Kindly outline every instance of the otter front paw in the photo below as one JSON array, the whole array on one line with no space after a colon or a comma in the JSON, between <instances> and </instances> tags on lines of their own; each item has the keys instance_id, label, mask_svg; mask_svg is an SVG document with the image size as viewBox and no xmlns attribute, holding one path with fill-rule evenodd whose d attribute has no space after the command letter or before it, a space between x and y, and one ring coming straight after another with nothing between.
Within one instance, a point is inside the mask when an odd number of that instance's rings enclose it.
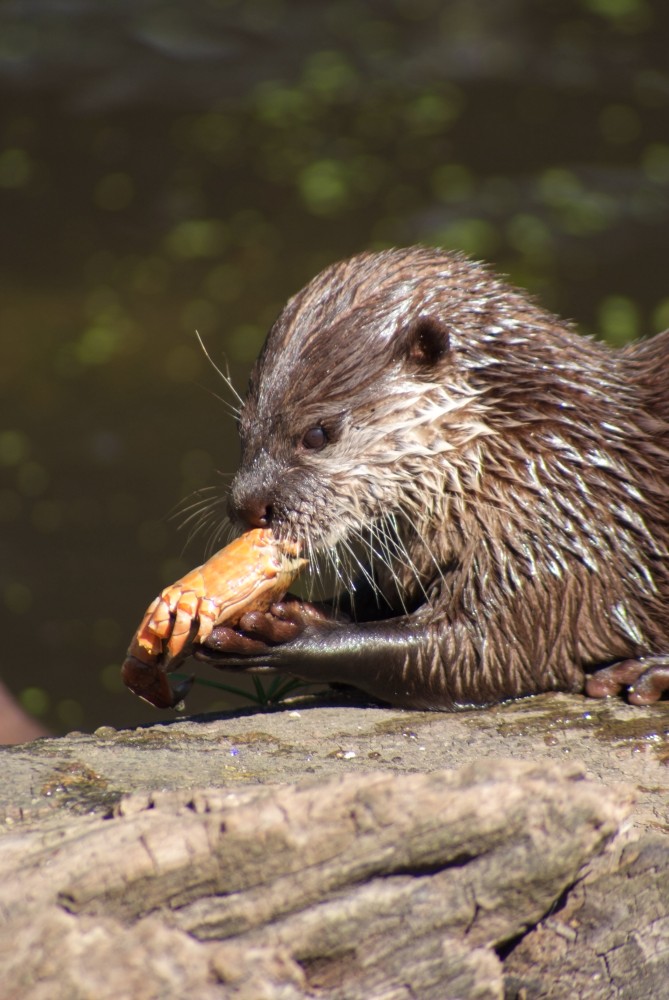
<instances>
[{"instance_id":1,"label":"otter front paw","mask_svg":"<svg viewBox=\"0 0 669 1000\"><path fill-rule=\"evenodd\" d=\"M248 665L255 665L260 658L266 658L266 663L278 659L276 648L292 642L310 627L329 624L337 620L326 606L316 605L293 598L288 598L271 606L268 612L252 611L242 616L236 628L225 626L216 626L207 640L195 649L194 654L198 659L214 661L221 667L244 665L244 658L248 658Z\"/></svg>"},{"instance_id":2,"label":"otter front paw","mask_svg":"<svg viewBox=\"0 0 669 1000\"><path fill-rule=\"evenodd\" d=\"M588 696L598 698L614 696L626 690L628 700L631 704L644 705L658 701L664 693L669 692L669 656L656 656L626 660L598 670L586 679L585 691Z\"/></svg>"}]
</instances>

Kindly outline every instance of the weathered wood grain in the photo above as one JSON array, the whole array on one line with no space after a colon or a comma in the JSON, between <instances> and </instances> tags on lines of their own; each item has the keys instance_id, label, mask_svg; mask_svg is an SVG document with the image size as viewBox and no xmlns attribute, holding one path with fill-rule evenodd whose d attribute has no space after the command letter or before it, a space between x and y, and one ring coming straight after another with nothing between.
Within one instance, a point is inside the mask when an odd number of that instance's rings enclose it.
<instances>
[{"instance_id":1,"label":"weathered wood grain","mask_svg":"<svg viewBox=\"0 0 669 1000\"><path fill-rule=\"evenodd\" d=\"M57 840L51 831L10 834L0 844L0 881L3 887L0 944L4 996L41 997L42 983L51 982L51 999L87 995L82 983L95 976L112 951L118 964L106 983L97 983L95 996L119 995L176 996L179 990L209 990L218 978L215 997L237 996L255 982L256 996L326 996L332 998L502 996L502 969L494 949L536 924L614 835L630 811L627 797L584 780L580 769L516 761L482 761L458 770L409 775L359 774L303 786L271 786L237 793L219 789L130 795L106 819L74 818ZM141 985L132 978L142 968Z\"/></svg>"},{"instance_id":2,"label":"weathered wood grain","mask_svg":"<svg viewBox=\"0 0 669 1000\"><path fill-rule=\"evenodd\" d=\"M618 703L597 705L559 694L456 716L334 705L177 721L127 732L107 729L0 750L0 1000L210 1000L438 1000L501 999L658 1000L669 982L669 715L664 704L640 712Z\"/></svg>"}]
</instances>

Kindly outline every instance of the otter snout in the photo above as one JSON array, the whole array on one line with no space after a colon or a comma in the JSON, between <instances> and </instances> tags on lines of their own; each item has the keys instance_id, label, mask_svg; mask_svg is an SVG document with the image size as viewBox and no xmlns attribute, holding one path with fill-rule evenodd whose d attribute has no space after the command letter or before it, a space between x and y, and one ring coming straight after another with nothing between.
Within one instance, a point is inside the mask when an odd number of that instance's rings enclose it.
<instances>
[{"instance_id":1,"label":"otter snout","mask_svg":"<svg viewBox=\"0 0 669 1000\"><path fill-rule=\"evenodd\" d=\"M263 496L246 496L235 502L230 501L229 512L232 519L237 522L241 522L245 528L268 528L272 524L273 508L271 502Z\"/></svg>"},{"instance_id":2,"label":"otter snout","mask_svg":"<svg viewBox=\"0 0 669 1000\"><path fill-rule=\"evenodd\" d=\"M273 498L267 483L263 483L257 476L245 474L240 471L233 481L228 503L228 512L231 520L245 528L267 528L271 526L273 515Z\"/></svg>"},{"instance_id":3,"label":"otter snout","mask_svg":"<svg viewBox=\"0 0 669 1000\"><path fill-rule=\"evenodd\" d=\"M228 511L231 521L241 528L271 528L279 537L295 540L308 538L316 545L330 528L330 515L333 499L319 476L299 465L261 453L259 457L244 461L232 482L228 502Z\"/></svg>"},{"instance_id":4,"label":"otter snout","mask_svg":"<svg viewBox=\"0 0 669 1000\"><path fill-rule=\"evenodd\" d=\"M247 447L241 465L233 479L228 502L228 512L232 521L243 528L261 528L276 527L291 502L287 495L292 493L290 488L296 472L288 468L282 458L276 458L261 447L252 451Z\"/></svg>"}]
</instances>

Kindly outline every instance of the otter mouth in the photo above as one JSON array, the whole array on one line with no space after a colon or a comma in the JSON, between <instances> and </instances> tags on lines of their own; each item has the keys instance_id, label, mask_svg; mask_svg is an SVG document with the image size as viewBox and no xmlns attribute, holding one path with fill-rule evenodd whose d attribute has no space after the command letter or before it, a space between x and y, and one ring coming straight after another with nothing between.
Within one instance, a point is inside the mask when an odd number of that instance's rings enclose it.
<instances>
[{"instance_id":1,"label":"otter mouth","mask_svg":"<svg viewBox=\"0 0 669 1000\"><path fill-rule=\"evenodd\" d=\"M387 518L381 518L354 529L343 526L320 537L317 541L312 538L303 539L302 554L309 562L293 591L307 601L328 603L359 620L384 617L391 614L409 613L426 599L426 590L419 569L401 536L394 519L389 523Z\"/></svg>"}]
</instances>

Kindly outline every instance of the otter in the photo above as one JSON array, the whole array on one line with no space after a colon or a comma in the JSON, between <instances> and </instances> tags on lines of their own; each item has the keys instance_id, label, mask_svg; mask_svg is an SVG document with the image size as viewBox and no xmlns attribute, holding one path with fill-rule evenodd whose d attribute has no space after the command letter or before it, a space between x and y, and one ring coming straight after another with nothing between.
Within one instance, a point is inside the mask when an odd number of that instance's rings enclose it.
<instances>
[{"instance_id":1,"label":"otter","mask_svg":"<svg viewBox=\"0 0 669 1000\"><path fill-rule=\"evenodd\" d=\"M362 254L327 268L289 301L271 329L253 370L239 422L243 455L228 498L231 515L242 527L271 527L278 536L298 541L312 559L324 553L350 596L343 602L320 606L289 596L266 613L247 613L236 630L220 626L196 654L223 668L276 669L309 681L350 685L389 704L426 710L479 706L553 690L608 696L625 690L631 703L649 704L669 689L669 331L618 350L583 335L482 266L457 253L418 247Z\"/></svg>"}]
</instances>

